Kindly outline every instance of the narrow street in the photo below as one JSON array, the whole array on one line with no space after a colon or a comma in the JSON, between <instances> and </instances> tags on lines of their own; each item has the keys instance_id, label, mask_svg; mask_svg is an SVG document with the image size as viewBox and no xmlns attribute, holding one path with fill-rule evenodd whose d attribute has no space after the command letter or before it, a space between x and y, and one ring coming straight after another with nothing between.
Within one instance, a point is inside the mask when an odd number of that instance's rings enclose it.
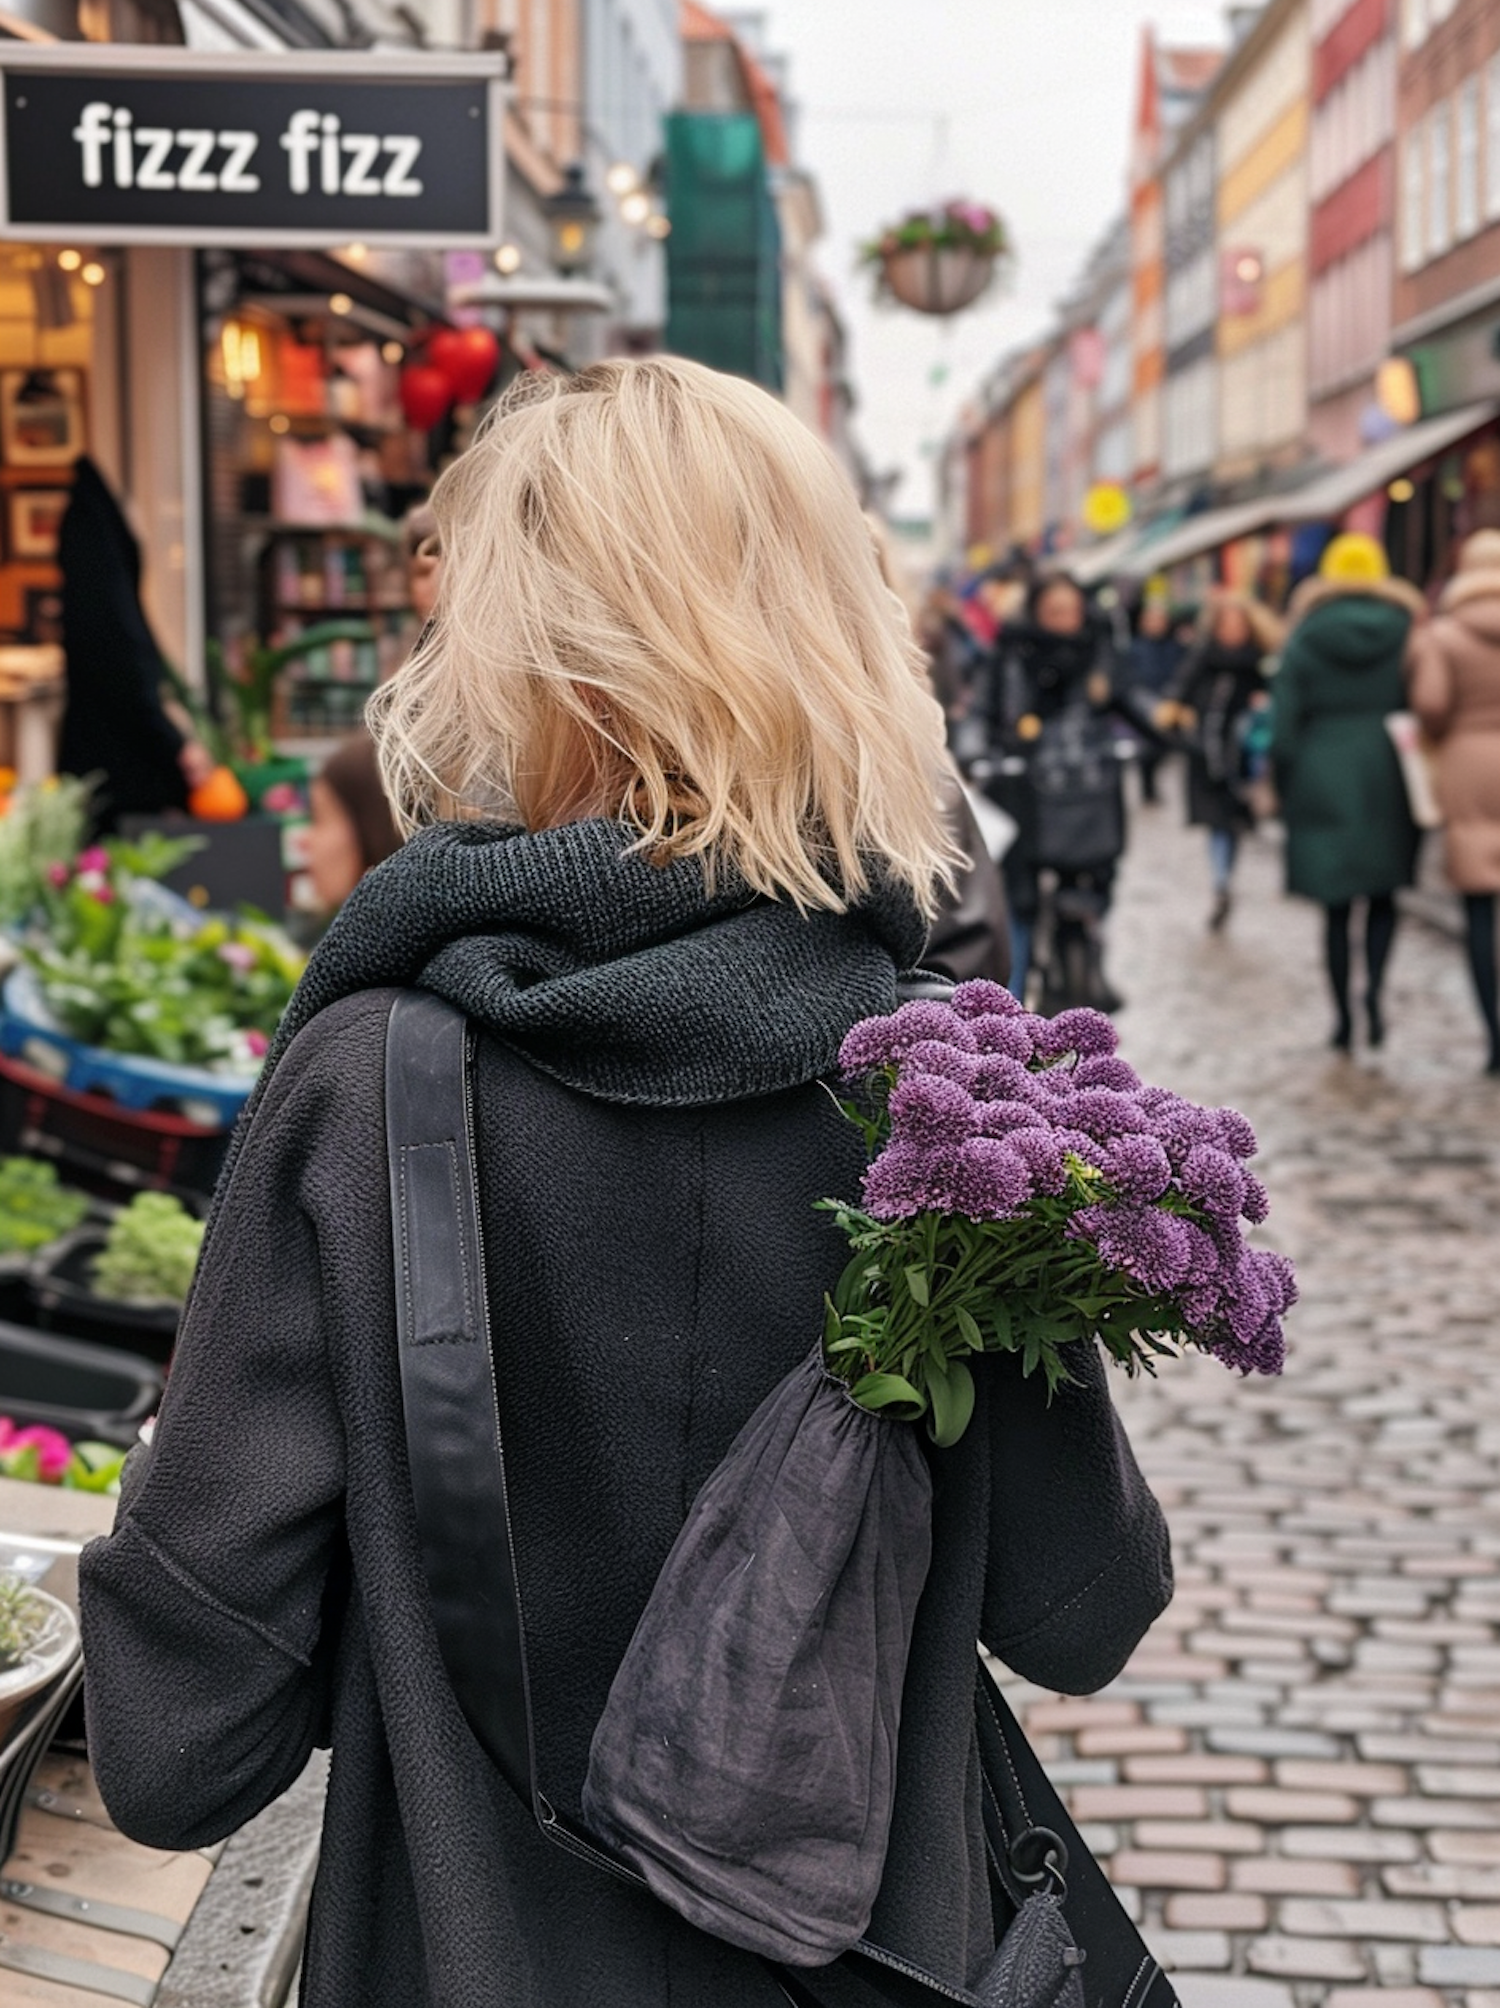
<instances>
[{"instance_id":1,"label":"narrow street","mask_svg":"<svg viewBox=\"0 0 1500 2008\"><path fill-rule=\"evenodd\" d=\"M1018 1691L1030 1731L1191 2008L1364 2008L1500 2008L1500 1291L1494 1264L1500 1205L1500 1084L1480 1078L1481 1042L1457 943L1420 923L1402 924L1389 985L1387 1047L1346 1060L1329 1051L1317 910L1282 899L1275 843L1258 837L1242 860L1234 918L1222 937L1205 932L1209 893L1202 833L1184 831L1176 805L1134 812L1132 847L1113 924L1111 971L1130 1003L1120 1020L1124 1055L1143 1073L1197 1099L1238 1105L1258 1128L1273 1206L1270 1234L1299 1264L1303 1297L1289 1324L1289 1370L1280 1382L1236 1382L1208 1360L1170 1367L1156 1384L1119 1387L1131 1434L1173 1526L1177 1598L1113 1688L1084 1702Z\"/></svg>"}]
</instances>

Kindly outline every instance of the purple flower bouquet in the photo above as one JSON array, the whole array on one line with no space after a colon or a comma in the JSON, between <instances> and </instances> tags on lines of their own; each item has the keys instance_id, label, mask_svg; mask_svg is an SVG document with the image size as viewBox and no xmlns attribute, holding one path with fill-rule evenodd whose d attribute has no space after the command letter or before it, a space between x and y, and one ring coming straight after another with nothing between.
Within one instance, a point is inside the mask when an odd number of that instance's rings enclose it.
<instances>
[{"instance_id":1,"label":"purple flower bouquet","mask_svg":"<svg viewBox=\"0 0 1500 2008\"><path fill-rule=\"evenodd\" d=\"M1067 1380L1066 1346L1095 1336L1128 1371L1154 1371L1154 1360L1194 1345L1242 1372L1279 1373L1285 1354L1281 1319L1297 1295L1291 1264L1281 1255L1247 1246L1242 1225L1266 1219L1267 1192L1245 1165L1258 1147L1250 1124L1234 1109L1207 1110L1141 1080L1119 1056L1110 1020L1088 1009L1036 1017L993 982L962 983L947 1003L920 1001L853 1027L840 1052L844 1074L865 1084L864 1100L840 1105L864 1129L871 1154L861 1208L826 1200L855 1252L826 1308L824 1359L861 1407L926 1424L939 1447L958 1441L974 1409L970 1356L988 1350L1020 1353L1025 1373L1041 1370L1051 1391Z\"/></svg>"}]
</instances>

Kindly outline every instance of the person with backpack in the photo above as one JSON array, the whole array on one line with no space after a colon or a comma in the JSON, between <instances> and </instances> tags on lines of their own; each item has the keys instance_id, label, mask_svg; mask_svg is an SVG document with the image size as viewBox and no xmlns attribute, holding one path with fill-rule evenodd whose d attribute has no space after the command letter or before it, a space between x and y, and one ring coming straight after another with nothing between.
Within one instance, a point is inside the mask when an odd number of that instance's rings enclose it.
<instances>
[{"instance_id":1,"label":"person with backpack","mask_svg":"<svg viewBox=\"0 0 1500 2008\"><path fill-rule=\"evenodd\" d=\"M1011 1355L976 1363L977 1409L959 1445L933 1456L932 1564L909 1640L894 1813L871 1930L887 1957L781 1971L602 1865L581 1811L592 1738L646 1602L698 1494L765 1397L817 1347L849 1246L819 1199L858 1189L864 1147L837 1104L837 1052L854 1023L892 1010L955 858L939 816L944 728L846 478L816 437L761 389L684 361L654 357L523 379L435 488L444 577L430 630L372 708L384 777L410 841L360 882L310 959L226 1166L152 1442L131 1454L114 1529L80 1563L90 1757L106 1804L123 1831L156 1848L208 1847L262 1811L327 1743L333 1762L303 1967L303 2008L786 2008L963 2000L996 1951L997 1903L981 1788L976 1638L1043 1687L1084 1692L1112 1680L1171 1593L1167 1538L1089 1349L1054 1396ZM409 1368L443 1384L491 1359L509 1519L452 1496L453 1536L475 1544L478 1607L509 1613L525 1686L510 1724L534 1783L524 1798L479 1739L449 1677L452 1599L437 1595L422 1503L459 1468L443 1447L411 1453L403 1405ZM457 1133L388 1150L388 1123L421 1120L454 1082L430 1053L431 1081L390 1064L397 1015L440 999L468 1018L468 1097ZM838 1779L847 1751L809 1747L798 1777ZM446 1421L454 1443L497 1418L455 1399ZM413 1209L447 1236L407 1232ZM480 1688L504 1672L481 1653Z\"/></svg>"}]
</instances>

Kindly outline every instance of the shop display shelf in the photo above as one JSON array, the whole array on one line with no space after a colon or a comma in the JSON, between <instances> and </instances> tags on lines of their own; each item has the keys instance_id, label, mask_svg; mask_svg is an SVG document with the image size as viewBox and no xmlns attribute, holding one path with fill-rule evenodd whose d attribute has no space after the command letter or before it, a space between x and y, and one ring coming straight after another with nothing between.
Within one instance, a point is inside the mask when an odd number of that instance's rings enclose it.
<instances>
[{"instance_id":1,"label":"shop display shelf","mask_svg":"<svg viewBox=\"0 0 1500 2008\"><path fill-rule=\"evenodd\" d=\"M125 1447L135 1442L141 1424L159 1404L163 1381L159 1365L136 1354L7 1322L0 1322L0 1412L20 1424L47 1424L73 1441L102 1441Z\"/></svg>"},{"instance_id":2,"label":"shop display shelf","mask_svg":"<svg viewBox=\"0 0 1500 2008\"><path fill-rule=\"evenodd\" d=\"M16 1059L75 1094L106 1098L130 1114L171 1112L203 1130L231 1126L254 1085L255 1075L229 1074L86 1046L60 1029L49 1011L33 973L24 967L13 970L0 990L0 1054Z\"/></svg>"},{"instance_id":3,"label":"shop display shelf","mask_svg":"<svg viewBox=\"0 0 1500 2008\"><path fill-rule=\"evenodd\" d=\"M173 1112L127 1110L105 1095L77 1092L61 1085L52 1075L0 1051L0 1154L20 1152L55 1160L76 1184L112 1200L142 1189L168 1190L188 1200L210 1196L227 1151L232 1124L201 1125Z\"/></svg>"},{"instance_id":4,"label":"shop display shelf","mask_svg":"<svg viewBox=\"0 0 1500 2008\"><path fill-rule=\"evenodd\" d=\"M28 1271L27 1286L34 1313L46 1327L103 1346L127 1343L155 1361L167 1361L177 1332L182 1307L175 1300L129 1301L100 1296L91 1286L92 1266L106 1245L108 1229L99 1224L84 1224L34 1255Z\"/></svg>"}]
</instances>

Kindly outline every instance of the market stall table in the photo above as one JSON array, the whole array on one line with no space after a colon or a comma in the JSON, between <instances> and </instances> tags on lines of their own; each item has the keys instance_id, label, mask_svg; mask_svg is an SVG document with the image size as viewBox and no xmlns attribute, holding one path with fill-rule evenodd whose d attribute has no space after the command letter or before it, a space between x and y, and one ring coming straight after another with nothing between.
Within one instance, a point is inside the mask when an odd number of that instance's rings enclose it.
<instances>
[{"instance_id":1,"label":"market stall table","mask_svg":"<svg viewBox=\"0 0 1500 2008\"><path fill-rule=\"evenodd\" d=\"M0 1870L0 1997L8 2008L99 2008L102 2002L125 2001L146 2008L281 2008L293 1986L316 1859L326 1767L321 1754L285 1796L220 1847L176 1853L146 1848L118 1833L101 1802L85 1756L59 1747L45 1757L31 1785L14 1849ZM0 1568L24 1554L47 1566L40 1585L76 1607L78 1552L85 1540L109 1528L115 1502L95 1495L0 1479Z\"/></svg>"}]
</instances>

